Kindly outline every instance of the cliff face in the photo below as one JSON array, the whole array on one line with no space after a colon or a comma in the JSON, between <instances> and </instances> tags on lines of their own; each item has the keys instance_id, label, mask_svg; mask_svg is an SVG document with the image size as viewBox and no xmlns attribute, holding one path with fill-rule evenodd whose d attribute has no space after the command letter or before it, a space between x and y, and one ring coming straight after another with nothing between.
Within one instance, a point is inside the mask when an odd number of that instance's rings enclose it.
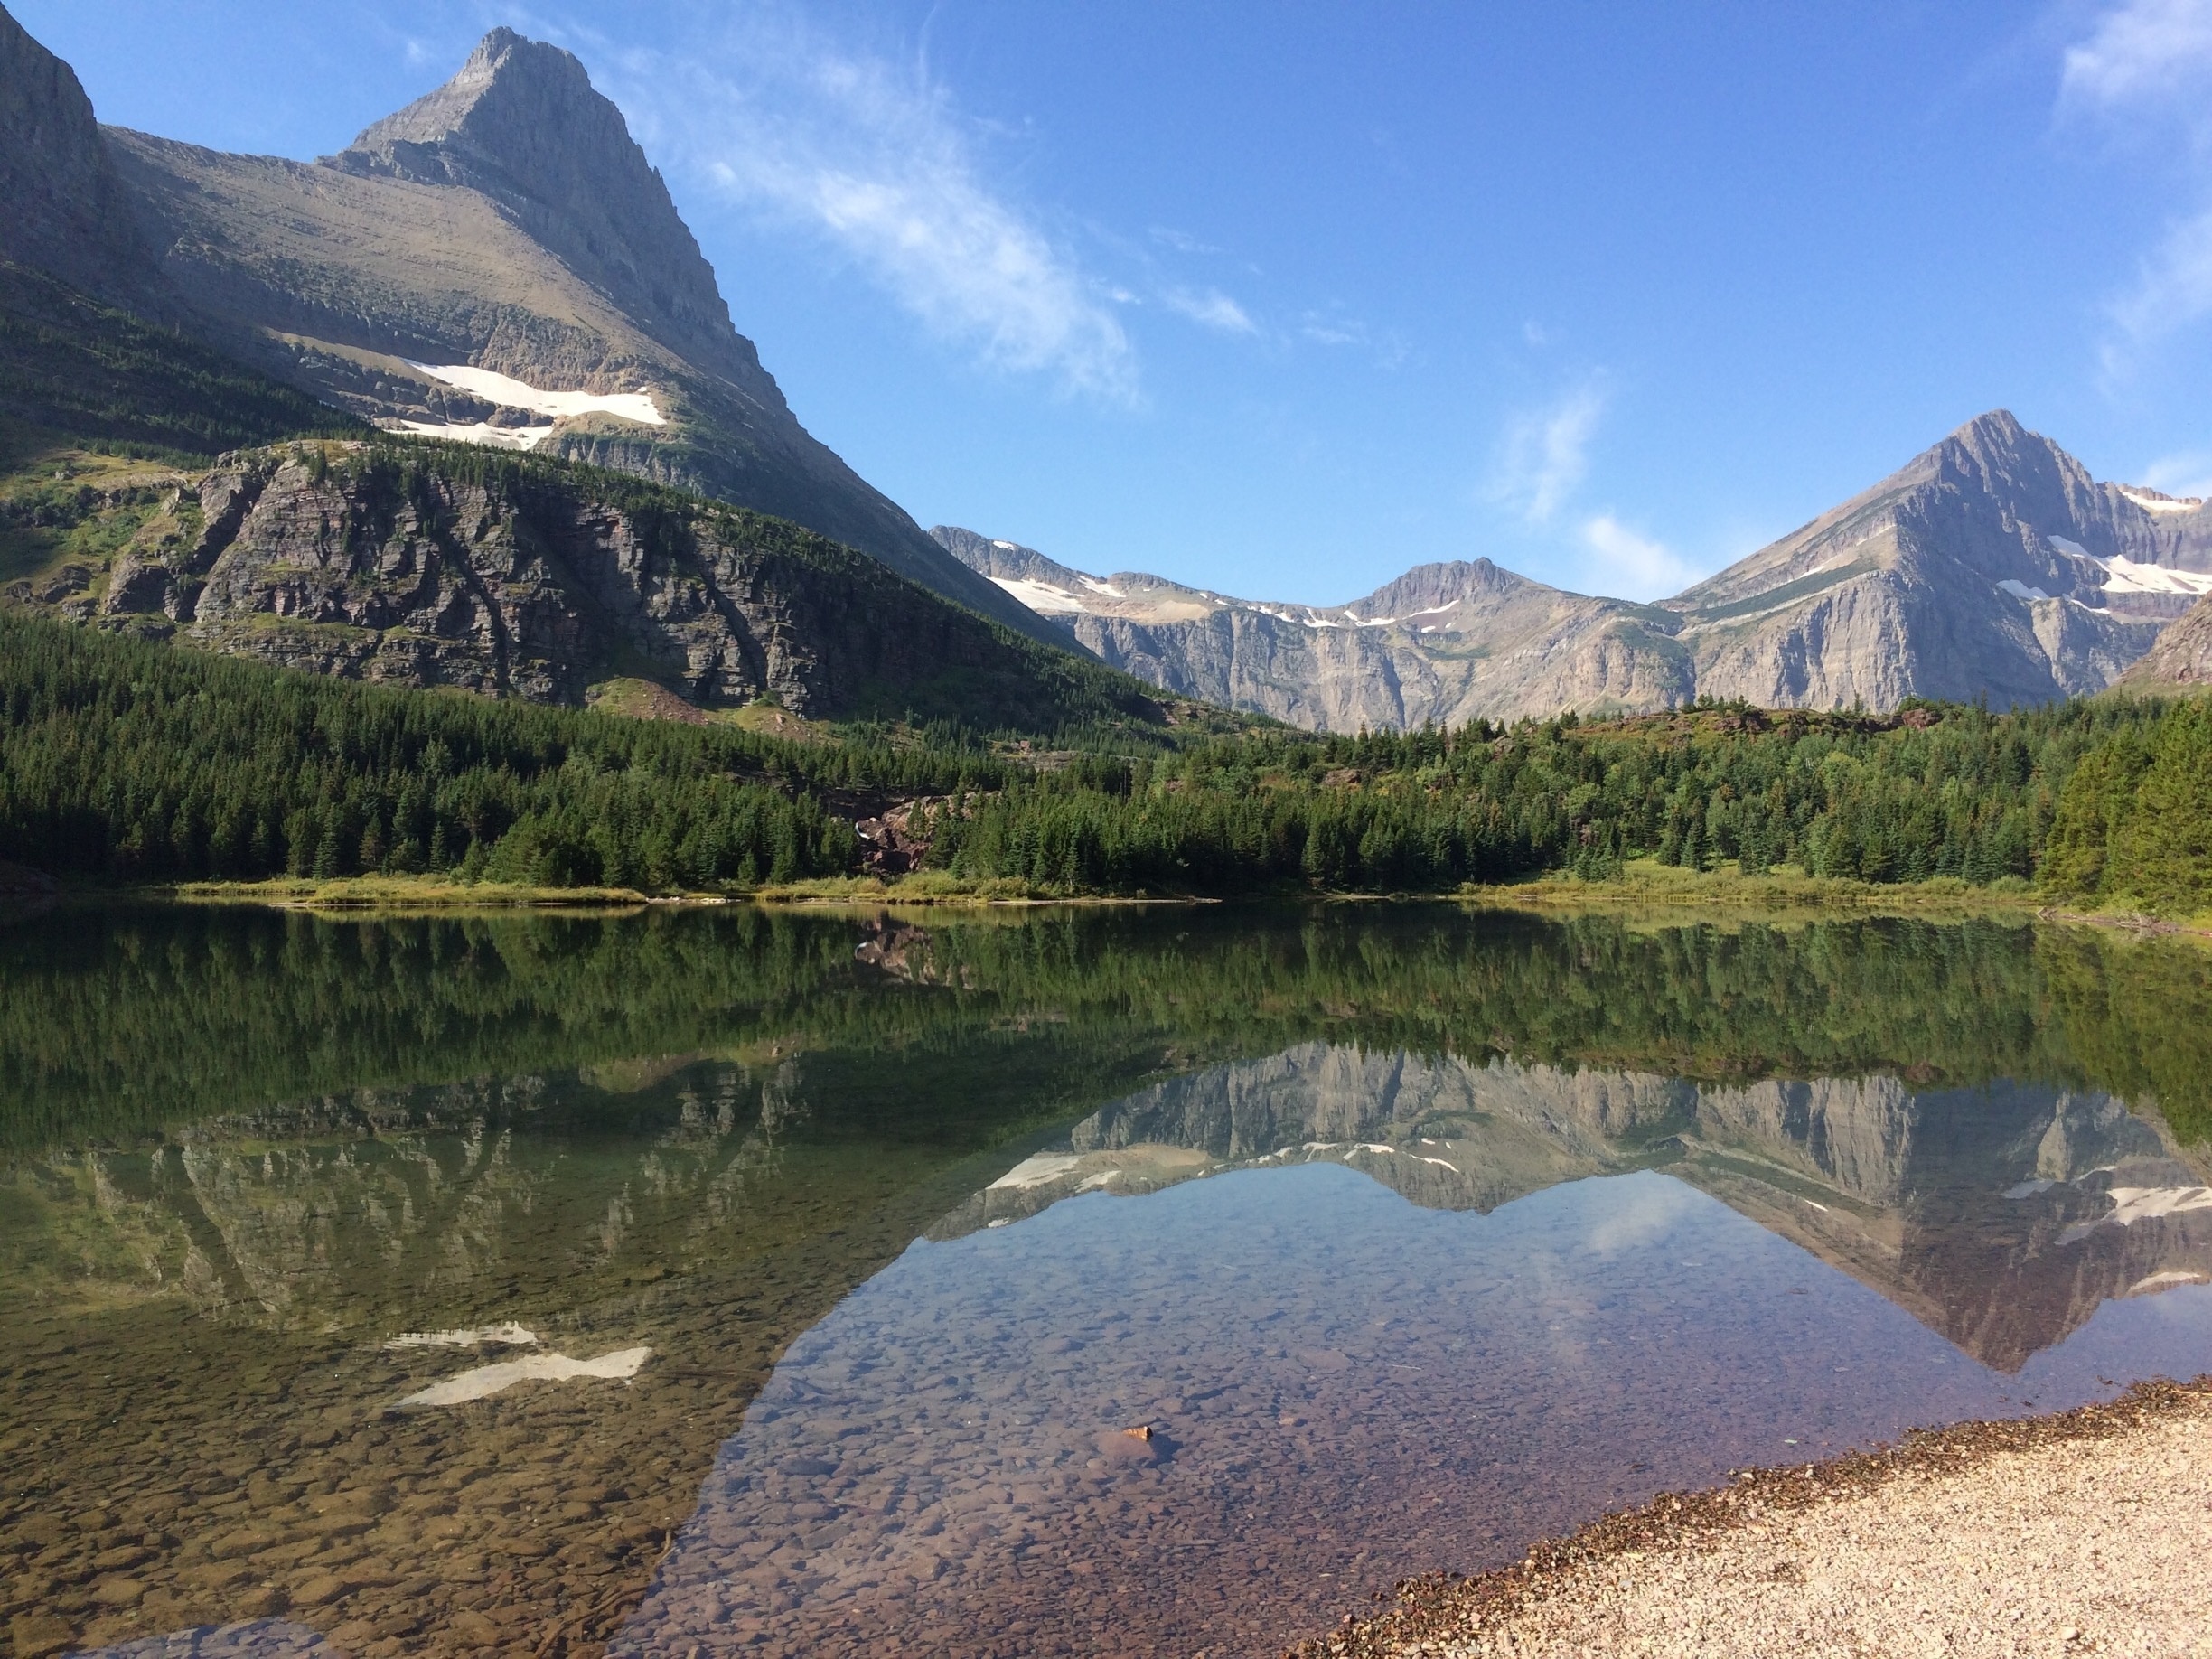
<instances>
[{"instance_id":1,"label":"cliff face","mask_svg":"<svg viewBox=\"0 0 2212 1659\"><path fill-rule=\"evenodd\" d=\"M1655 606L1568 594L1480 561L1420 567L1364 599L1324 608L1233 599L1142 575L1086 576L1026 548L943 526L932 533L951 551L1111 662L1158 685L1325 730L1664 708L1706 695L1775 707L1888 710L1914 695L2016 705L2096 691L2113 683L2212 583L2212 506L2096 481L2070 455L2001 410L1971 422L1881 483L1726 571Z\"/></svg>"},{"instance_id":2,"label":"cliff face","mask_svg":"<svg viewBox=\"0 0 2212 1659\"><path fill-rule=\"evenodd\" d=\"M338 677L578 704L605 680L646 680L705 709L768 698L806 716L925 711L1005 718L1052 717L1056 698L1039 666L1050 654L911 585L874 561L784 522L533 461L443 466L437 451L398 455L350 445L249 451L200 476L175 474L95 507L86 546L120 545L109 558L67 564L46 584L16 582L7 596L83 620L153 630L212 649Z\"/></svg>"},{"instance_id":3,"label":"cliff face","mask_svg":"<svg viewBox=\"0 0 2212 1659\"><path fill-rule=\"evenodd\" d=\"M2196 691L2212 686L2212 598L2198 599L2187 613L2162 632L2151 650L2120 676L2117 683L2125 689L2147 692Z\"/></svg>"},{"instance_id":4,"label":"cliff face","mask_svg":"<svg viewBox=\"0 0 2212 1659\"><path fill-rule=\"evenodd\" d=\"M152 276L150 256L138 237L117 172L99 134L92 106L72 70L27 33L0 8L0 258L46 269L100 294L142 295Z\"/></svg>"},{"instance_id":5,"label":"cliff face","mask_svg":"<svg viewBox=\"0 0 2212 1659\"><path fill-rule=\"evenodd\" d=\"M865 552L933 591L1064 650L1070 642L954 561L799 424L750 342L736 333L708 264L623 118L571 54L501 29L489 33L453 81L367 130L342 154L314 163L228 155L98 124L73 74L0 12L0 257L56 275L141 314L183 323L200 340L362 419L465 441L582 459L788 519Z\"/></svg>"}]
</instances>

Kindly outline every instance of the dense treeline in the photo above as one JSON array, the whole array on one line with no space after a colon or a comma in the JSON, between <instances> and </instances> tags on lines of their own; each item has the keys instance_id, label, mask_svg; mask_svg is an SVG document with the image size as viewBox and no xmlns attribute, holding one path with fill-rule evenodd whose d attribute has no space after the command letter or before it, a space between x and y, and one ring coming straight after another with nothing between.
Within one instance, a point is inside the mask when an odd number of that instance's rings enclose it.
<instances>
[{"instance_id":1,"label":"dense treeline","mask_svg":"<svg viewBox=\"0 0 2212 1659\"><path fill-rule=\"evenodd\" d=\"M0 260L0 412L43 429L93 439L112 451L190 459L297 435L367 436L367 425L174 332L94 301L45 273Z\"/></svg>"},{"instance_id":2,"label":"dense treeline","mask_svg":"<svg viewBox=\"0 0 2212 1659\"><path fill-rule=\"evenodd\" d=\"M2212 905L2212 706L2190 701L2174 706L2159 719L2121 727L2081 758L2060 793L2043 875L2046 886L2064 896L2092 903L2187 914Z\"/></svg>"},{"instance_id":3,"label":"dense treeline","mask_svg":"<svg viewBox=\"0 0 2212 1659\"><path fill-rule=\"evenodd\" d=\"M1554 868L1602 878L1634 856L1702 869L1731 862L1748 874L1791 863L1813 874L1887 883L1947 876L1975 884L2036 876L2064 785L2084 754L2151 730L2163 708L2122 701L2067 704L1999 716L1973 707L1908 708L1898 719L1725 708L1585 727L1570 716L1544 724L1331 737L1273 732L1195 745L1178 755L1093 762L1016 783L1000 795L944 814L932 858L957 873L1108 889L1193 886L1207 891L1295 882L1327 889L1380 891L1432 888Z\"/></svg>"},{"instance_id":4,"label":"dense treeline","mask_svg":"<svg viewBox=\"0 0 2212 1659\"><path fill-rule=\"evenodd\" d=\"M0 855L57 872L131 878L247 877L444 871L549 885L621 885L663 888L799 878L851 868L858 850L851 822L823 804L840 792L915 794L1001 786L1005 765L951 734L930 745L895 746L884 738L821 745L786 742L722 726L655 723L462 696L365 688L0 613Z\"/></svg>"},{"instance_id":5,"label":"dense treeline","mask_svg":"<svg viewBox=\"0 0 2212 1659\"><path fill-rule=\"evenodd\" d=\"M1338 737L1265 727L1233 736L1182 735L1180 749L1108 725L1071 739L1092 746L1029 757L1002 753L957 726L845 727L833 742L789 742L723 726L658 723L461 696L360 687L20 615L0 614L0 856L59 872L130 880L439 872L546 885L697 888L840 875L860 867L855 819L906 800L932 865L970 878L1010 877L1063 892L1432 891L1551 869L1605 879L1630 858L1756 873L1777 865L1867 881L2041 879L2078 898L2173 911L2212 904L2212 712L2197 706L2104 698L2001 715L1968 706L1915 707L1892 718L1713 707L1602 725L1555 721Z\"/></svg>"}]
</instances>

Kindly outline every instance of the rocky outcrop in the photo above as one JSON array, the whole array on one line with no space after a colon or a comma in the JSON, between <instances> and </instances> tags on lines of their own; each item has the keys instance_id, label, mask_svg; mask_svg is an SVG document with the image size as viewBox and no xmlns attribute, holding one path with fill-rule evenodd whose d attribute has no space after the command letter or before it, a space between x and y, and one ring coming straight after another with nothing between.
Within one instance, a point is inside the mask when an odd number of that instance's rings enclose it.
<instances>
[{"instance_id":1,"label":"rocky outcrop","mask_svg":"<svg viewBox=\"0 0 2212 1659\"><path fill-rule=\"evenodd\" d=\"M1323 730L1654 710L1708 696L1774 707L1888 711L1912 696L2025 705L2107 688L2212 584L2212 507L2141 488L2100 483L2062 449L2000 410L1971 422L1882 483L1714 577L1654 606L1564 593L1480 561L1420 567L1363 600L1324 608L1238 600L1141 575L1087 576L1017 546L943 526L932 533L950 550L1113 664L1161 686Z\"/></svg>"},{"instance_id":2,"label":"rocky outcrop","mask_svg":"<svg viewBox=\"0 0 2212 1659\"><path fill-rule=\"evenodd\" d=\"M136 531L105 573L67 601L112 625L152 628L212 649L338 677L578 704L602 681L643 679L707 709L771 698L794 713L815 716L931 710L1031 718L1054 703L1037 670L1043 652L841 547L776 520L633 485L595 491L585 475L538 462L514 462L446 470L364 446L311 445L248 453L173 491L135 519Z\"/></svg>"}]
</instances>

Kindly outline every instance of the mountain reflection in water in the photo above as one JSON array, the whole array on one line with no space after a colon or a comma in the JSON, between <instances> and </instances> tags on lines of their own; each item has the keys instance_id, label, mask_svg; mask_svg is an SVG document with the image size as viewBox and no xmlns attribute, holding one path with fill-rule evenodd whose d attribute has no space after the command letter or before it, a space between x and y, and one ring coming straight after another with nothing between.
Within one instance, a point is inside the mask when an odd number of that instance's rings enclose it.
<instances>
[{"instance_id":1,"label":"mountain reflection in water","mask_svg":"<svg viewBox=\"0 0 2212 1659\"><path fill-rule=\"evenodd\" d=\"M2212 1195L2202 1186L2212 988L2197 952L2063 930L1893 923L1649 931L1413 908L1062 914L907 923L763 913L338 923L236 912L65 913L0 933L0 1294L25 1313L1 1338L0 1622L25 1654L87 1645L167 1652L812 1652L1092 1653L1161 1645L1265 1653L1411 1570L1477 1566L1643 1493L1956 1417L2060 1406L2147 1374L2212 1369Z\"/></svg>"}]
</instances>

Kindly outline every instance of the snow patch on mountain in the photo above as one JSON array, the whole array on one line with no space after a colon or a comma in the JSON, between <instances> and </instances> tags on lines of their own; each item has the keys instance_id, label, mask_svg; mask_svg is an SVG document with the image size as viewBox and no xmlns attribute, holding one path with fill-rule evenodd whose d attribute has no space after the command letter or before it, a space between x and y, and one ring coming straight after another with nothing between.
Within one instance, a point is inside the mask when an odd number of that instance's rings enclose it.
<instances>
[{"instance_id":1,"label":"snow patch on mountain","mask_svg":"<svg viewBox=\"0 0 2212 1659\"><path fill-rule=\"evenodd\" d=\"M469 365L437 365L410 361L408 366L437 380L506 408L523 408L560 420L599 411L649 426L665 426L668 421L655 403L650 389L637 392L608 393L545 390L503 374Z\"/></svg>"}]
</instances>

